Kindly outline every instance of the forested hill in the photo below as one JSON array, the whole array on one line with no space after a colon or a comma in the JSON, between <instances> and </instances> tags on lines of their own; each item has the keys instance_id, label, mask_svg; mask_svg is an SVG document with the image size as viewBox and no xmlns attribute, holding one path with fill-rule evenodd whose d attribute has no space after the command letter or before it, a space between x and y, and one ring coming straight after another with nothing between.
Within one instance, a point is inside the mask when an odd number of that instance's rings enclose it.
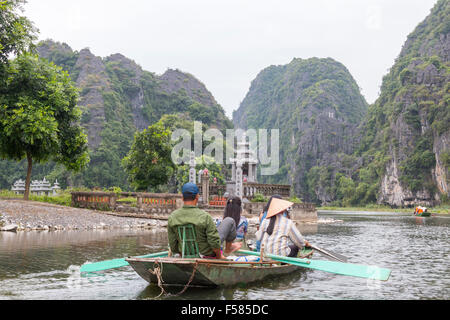
<instances>
[{"instance_id":1,"label":"forested hill","mask_svg":"<svg viewBox=\"0 0 450 320\"><path fill-rule=\"evenodd\" d=\"M97 57L88 49L74 51L66 44L47 40L39 43L37 47L38 54L66 70L81 91L79 105L83 110L82 123L88 135L91 161L88 168L80 174L71 175L62 167L50 163L36 166L33 172L33 179L41 179L45 176L51 180L58 178L64 187L68 185L92 187L105 187L118 186L129 190L125 173L120 165L121 159L129 152L135 131L141 131L159 120L163 115L175 114L181 119L202 121L207 126L221 129L232 128L232 123L225 115L224 111L204 85L192 75L178 70L167 70L162 76L144 70L132 60L120 54L114 54L105 58ZM14 181L20 178L24 179L24 165L6 161L0 161L0 188L9 188Z\"/></svg>"},{"instance_id":2,"label":"forested hill","mask_svg":"<svg viewBox=\"0 0 450 320\"><path fill-rule=\"evenodd\" d=\"M327 187L317 188L319 179L327 180L329 185L333 185L336 173L342 167L341 163L354 160L350 157L358 143L357 127L365 116L368 106L359 89L358 85L344 65L330 58L324 59L313 58L309 59L294 59L290 64L279 66L271 66L263 70L252 83L249 91L238 110L233 113L233 120L236 128L257 128L280 129L280 161L281 169L277 175L259 178L262 182L293 184L296 195L308 201L320 201L325 202L333 200L335 191Z\"/></svg>"},{"instance_id":3,"label":"forested hill","mask_svg":"<svg viewBox=\"0 0 450 320\"><path fill-rule=\"evenodd\" d=\"M359 152L364 157L364 166L369 169L368 174L372 181L376 181L379 187L378 202L396 205L409 205L422 202L427 203L449 199L450 130L450 0L439 0L424 21L420 23L408 37L398 57L389 72L383 79L380 97L371 107L363 128L365 135ZM358 181L362 177L356 177Z\"/></svg>"}]
</instances>

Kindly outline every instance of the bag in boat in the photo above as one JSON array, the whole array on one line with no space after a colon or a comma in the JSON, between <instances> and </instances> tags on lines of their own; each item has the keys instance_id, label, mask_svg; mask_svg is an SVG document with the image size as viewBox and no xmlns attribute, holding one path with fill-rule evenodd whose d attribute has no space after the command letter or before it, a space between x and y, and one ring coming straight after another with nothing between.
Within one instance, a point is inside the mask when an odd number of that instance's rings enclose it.
<instances>
[{"instance_id":1,"label":"bag in boat","mask_svg":"<svg viewBox=\"0 0 450 320\"><path fill-rule=\"evenodd\" d=\"M227 260L229 260L237 262L258 262L260 259L260 257L256 256L229 256L228 255Z\"/></svg>"}]
</instances>

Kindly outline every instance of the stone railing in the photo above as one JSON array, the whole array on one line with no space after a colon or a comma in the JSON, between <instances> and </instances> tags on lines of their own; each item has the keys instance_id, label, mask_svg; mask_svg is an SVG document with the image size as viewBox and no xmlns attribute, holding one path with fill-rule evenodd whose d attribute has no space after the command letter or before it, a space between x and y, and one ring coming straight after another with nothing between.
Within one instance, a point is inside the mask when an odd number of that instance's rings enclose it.
<instances>
[{"instance_id":1,"label":"stone railing","mask_svg":"<svg viewBox=\"0 0 450 320\"><path fill-rule=\"evenodd\" d=\"M318 218L316 208L314 204L308 203L295 203L292 208L290 215L293 220L299 222L316 222ZM244 211L247 215L254 216L258 216L262 213L264 208L267 203L265 202L257 202L253 203L251 202L249 203L244 203L243 206Z\"/></svg>"},{"instance_id":2,"label":"stone railing","mask_svg":"<svg viewBox=\"0 0 450 320\"><path fill-rule=\"evenodd\" d=\"M82 208L86 208L107 211L125 212L129 213L146 214L150 214L156 216L167 216L172 212L182 206L182 194L162 194L140 193L113 193L91 192L72 192L72 206Z\"/></svg>"},{"instance_id":3,"label":"stone railing","mask_svg":"<svg viewBox=\"0 0 450 320\"><path fill-rule=\"evenodd\" d=\"M248 183L243 183L243 189L244 197L248 199L252 199L257 194L261 194L266 197L269 197L276 194L280 195L283 197L290 197L291 187L290 185L276 185L270 184ZM209 183L209 196L223 196L226 191L226 185L217 185ZM200 194L202 194L202 185L198 183L198 187L200 191Z\"/></svg>"},{"instance_id":4,"label":"stone railing","mask_svg":"<svg viewBox=\"0 0 450 320\"><path fill-rule=\"evenodd\" d=\"M273 195L277 194L283 197L290 197L291 187L290 185L276 185L268 184L248 183L243 183L243 189L244 197L251 199L257 194L261 194L266 197L269 197Z\"/></svg>"},{"instance_id":5,"label":"stone railing","mask_svg":"<svg viewBox=\"0 0 450 320\"><path fill-rule=\"evenodd\" d=\"M225 194L226 190L226 186L224 185L218 185L211 183L209 185L209 194L211 195L218 196L222 196Z\"/></svg>"},{"instance_id":6,"label":"stone railing","mask_svg":"<svg viewBox=\"0 0 450 320\"><path fill-rule=\"evenodd\" d=\"M82 208L86 208L100 210L113 210L117 196L115 193L90 192L89 192L72 192L72 206Z\"/></svg>"}]
</instances>

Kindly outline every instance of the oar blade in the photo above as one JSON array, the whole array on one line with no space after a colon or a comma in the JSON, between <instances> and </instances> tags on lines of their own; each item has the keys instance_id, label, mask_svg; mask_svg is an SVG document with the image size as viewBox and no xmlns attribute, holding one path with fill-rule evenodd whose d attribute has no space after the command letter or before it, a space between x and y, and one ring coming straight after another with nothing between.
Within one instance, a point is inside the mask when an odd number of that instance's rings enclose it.
<instances>
[{"instance_id":1,"label":"oar blade","mask_svg":"<svg viewBox=\"0 0 450 320\"><path fill-rule=\"evenodd\" d=\"M334 261L312 260L307 268L309 268L337 274L357 277L377 280L386 281L389 279L391 271L385 268L381 268L377 266L370 266L338 262Z\"/></svg>"},{"instance_id":2,"label":"oar blade","mask_svg":"<svg viewBox=\"0 0 450 320\"><path fill-rule=\"evenodd\" d=\"M274 260L311 269L343 275L358 277L377 280L386 281L389 279L391 271L388 269L375 266L369 266L323 260L311 260L279 256L277 255L267 254L266 256ZM240 250L239 253L247 255L260 255L260 253L256 252Z\"/></svg>"},{"instance_id":3,"label":"oar blade","mask_svg":"<svg viewBox=\"0 0 450 320\"><path fill-rule=\"evenodd\" d=\"M89 273L108 270L111 269L115 269L127 266L129 265L127 261L125 261L125 258L118 258L120 259L115 259L87 264L82 265L80 269L81 274L82 273ZM151 258L164 257L168 255L168 251L163 251L165 252L161 252L145 255L143 256L139 256L139 258Z\"/></svg>"},{"instance_id":4,"label":"oar blade","mask_svg":"<svg viewBox=\"0 0 450 320\"><path fill-rule=\"evenodd\" d=\"M115 259L106 261L102 261L94 263L82 265L80 269L80 272L84 273L85 272L89 272L87 273L94 272L102 271L106 270L119 268L130 265L125 261L125 257L121 259Z\"/></svg>"}]
</instances>

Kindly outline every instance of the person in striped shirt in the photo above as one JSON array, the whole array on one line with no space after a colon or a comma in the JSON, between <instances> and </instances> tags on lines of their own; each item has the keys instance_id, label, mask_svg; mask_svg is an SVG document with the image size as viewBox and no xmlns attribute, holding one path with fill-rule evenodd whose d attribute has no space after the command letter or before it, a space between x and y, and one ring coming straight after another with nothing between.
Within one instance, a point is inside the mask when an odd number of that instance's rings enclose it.
<instances>
[{"instance_id":1,"label":"person in striped shirt","mask_svg":"<svg viewBox=\"0 0 450 320\"><path fill-rule=\"evenodd\" d=\"M288 201L273 199L272 203L275 207L282 208L281 210L277 209L274 213L269 211L266 218L262 222L256 234L256 239L260 241L266 253L290 257L296 257L300 249L301 248L310 246L309 242L305 240L293 221L290 219L289 212L293 203L288 208L289 203ZM280 207L280 203L284 204Z\"/></svg>"}]
</instances>

